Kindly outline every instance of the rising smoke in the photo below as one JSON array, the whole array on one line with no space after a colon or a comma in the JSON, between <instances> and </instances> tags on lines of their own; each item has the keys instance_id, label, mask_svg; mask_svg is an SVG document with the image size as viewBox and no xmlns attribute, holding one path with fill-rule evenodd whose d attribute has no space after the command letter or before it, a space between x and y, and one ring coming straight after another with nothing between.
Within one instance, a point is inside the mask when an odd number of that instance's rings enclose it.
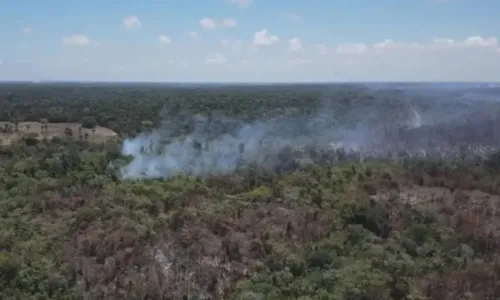
<instances>
[{"instance_id":1,"label":"rising smoke","mask_svg":"<svg viewBox=\"0 0 500 300\"><path fill-rule=\"evenodd\" d=\"M321 123L319 119L307 121L299 119L279 119L253 122L232 130L216 132L216 126L205 116L196 115L192 118L198 123L190 133L178 138L174 133L161 128L149 134L143 134L133 139L124 141L122 154L134 156L132 162L121 170L123 178L166 178L181 174L203 175L212 174L225 174L230 173L240 166L251 163L272 168L277 163L278 157L283 149L302 149L312 145L326 147L337 135L337 140L343 140L343 146L357 147L364 138L359 130L356 136L351 131L349 140L341 138L341 130L335 130L327 125Z\"/></svg>"},{"instance_id":2,"label":"rising smoke","mask_svg":"<svg viewBox=\"0 0 500 300\"><path fill-rule=\"evenodd\" d=\"M460 106L456 103L433 102L429 107L429 102L423 103L405 98L389 112L387 108L378 109L372 105L359 105L346 109L338 105L338 101L325 98L317 113L310 115L300 113L291 108L283 109L263 119L245 123L238 119L218 114L205 115L195 114L191 115L179 114L178 118L168 118L159 128L123 142L122 154L132 156L131 162L120 170L123 179L152 178L167 178L178 175L191 175L202 176L210 174L228 174L239 168L250 164L268 168L275 168L292 155L298 165L311 163L311 151L340 151L355 152L365 156L380 156L403 151L413 155L439 156L456 154L467 149L475 154L484 154L500 146L500 135L490 128L500 124L497 115L491 113L491 106L476 106L472 110L469 103ZM485 120L478 117L489 116ZM496 113L500 111L496 105Z\"/></svg>"}]
</instances>

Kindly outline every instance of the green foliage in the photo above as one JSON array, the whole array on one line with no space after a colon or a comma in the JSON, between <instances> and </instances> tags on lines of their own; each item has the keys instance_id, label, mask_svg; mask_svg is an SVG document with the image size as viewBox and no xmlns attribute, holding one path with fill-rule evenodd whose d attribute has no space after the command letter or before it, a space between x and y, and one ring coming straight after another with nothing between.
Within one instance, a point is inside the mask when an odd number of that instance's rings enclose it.
<instances>
[{"instance_id":1,"label":"green foliage","mask_svg":"<svg viewBox=\"0 0 500 300\"><path fill-rule=\"evenodd\" d=\"M81 124L83 128L92 129L96 127L98 123L97 124L97 120L93 117L86 117L81 120Z\"/></svg>"},{"instance_id":2,"label":"green foliage","mask_svg":"<svg viewBox=\"0 0 500 300\"><path fill-rule=\"evenodd\" d=\"M121 155L118 140L96 145L77 139L38 140L34 134L8 146L0 146L0 299L329 299L333 300L426 299L447 300L444 291L456 291L458 300L473 295L478 299L486 299L499 288L492 284L498 276L498 200L494 194L498 189L498 154L468 169L464 162L406 160L402 163L376 162L343 163L348 154L341 149L334 154L311 150L312 164L302 168L294 168L294 149L286 149L280 155L284 165L276 172L254 165L230 175L201 178L180 176L166 180L119 180L117 170L132 159ZM83 127L107 126L125 136L150 129L164 117L181 123L183 116L195 113L213 114L220 109L244 123L267 115L275 108L287 107L301 114L312 114L320 103L320 89L306 86L293 92L279 87L232 90L122 87L113 89L99 86L57 87L15 85L8 88L12 93L8 100L0 92L0 119L8 121L7 110L23 120L82 122ZM355 105L388 109L398 105L383 100L365 101L365 95L339 89L337 118L354 123L358 121L343 116ZM451 186L468 195L464 198L441 183L445 177ZM429 188L442 196L429 199L425 194ZM408 200L408 189L419 201ZM493 197L491 202L481 202L484 197ZM470 288L462 293L461 286Z\"/></svg>"},{"instance_id":3,"label":"green foliage","mask_svg":"<svg viewBox=\"0 0 500 300\"><path fill-rule=\"evenodd\" d=\"M364 199L348 203L344 207L342 213L343 218L346 225L353 224L361 225L362 226L376 235L383 237L387 237L390 232L389 216L390 212L380 203L372 199L362 198Z\"/></svg>"},{"instance_id":4,"label":"green foliage","mask_svg":"<svg viewBox=\"0 0 500 300\"><path fill-rule=\"evenodd\" d=\"M260 186L256 188L247 193L246 194L247 197L256 201L263 201L270 200L273 195L273 191L268 187L264 186Z\"/></svg>"}]
</instances>

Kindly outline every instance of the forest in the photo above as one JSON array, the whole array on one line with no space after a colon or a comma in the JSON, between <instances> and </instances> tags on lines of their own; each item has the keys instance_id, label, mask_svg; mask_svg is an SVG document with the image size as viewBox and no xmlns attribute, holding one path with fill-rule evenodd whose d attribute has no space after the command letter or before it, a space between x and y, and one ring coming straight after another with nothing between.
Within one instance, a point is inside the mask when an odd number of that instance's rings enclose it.
<instances>
[{"instance_id":1,"label":"forest","mask_svg":"<svg viewBox=\"0 0 500 300\"><path fill-rule=\"evenodd\" d=\"M437 88L342 84L264 85L200 85L45 83L0 83L0 191L0 299L141 299L216 299L407 300L498 299L500 295L500 163L500 147L499 89L485 87Z\"/></svg>"}]
</instances>

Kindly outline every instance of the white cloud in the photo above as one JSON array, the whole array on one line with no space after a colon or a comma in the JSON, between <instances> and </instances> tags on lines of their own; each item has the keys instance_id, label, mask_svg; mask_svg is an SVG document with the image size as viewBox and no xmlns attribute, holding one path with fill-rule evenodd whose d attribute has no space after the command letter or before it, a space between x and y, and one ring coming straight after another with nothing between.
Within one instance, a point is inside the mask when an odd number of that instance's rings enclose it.
<instances>
[{"instance_id":1,"label":"white cloud","mask_svg":"<svg viewBox=\"0 0 500 300\"><path fill-rule=\"evenodd\" d=\"M380 52L394 50L438 50L472 48L496 48L499 44L498 38L492 37L484 38L480 36L470 36L461 41L457 41L451 38L435 38L428 42L421 43L413 42L397 42L391 39L387 39L373 45L373 48L376 52Z\"/></svg>"},{"instance_id":2,"label":"white cloud","mask_svg":"<svg viewBox=\"0 0 500 300\"><path fill-rule=\"evenodd\" d=\"M200 19L199 24L205 29L215 29L217 25L217 24L216 20L207 17Z\"/></svg>"},{"instance_id":3,"label":"white cloud","mask_svg":"<svg viewBox=\"0 0 500 300\"><path fill-rule=\"evenodd\" d=\"M201 38L198 32L194 31L190 31L189 33L188 31L188 35L191 40L195 42L199 42L201 39Z\"/></svg>"},{"instance_id":4,"label":"white cloud","mask_svg":"<svg viewBox=\"0 0 500 300\"><path fill-rule=\"evenodd\" d=\"M220 21L211 18L205 17L200 20L199 23L201 27L207 30L212 30L218 28L231 28L236 27L237 23L235 19L231 18L225 18Z\"/></svg>"},{"instance_id":5,"label":"white cloud","mask_svg":"<svg viewBox=\"0 0 500 300\"><path fill-rule=\"evenodd\" d=\"M136 15L132 15L124 18L122 23L125 29L137 29L141 28L141 23L137 16Z\"/></svg>"},{"instance_id":6,"label":"white cloud","mask_svg":"<svg viewBox=\"0 0 500 300\"><path fill-rule=\"evenodd\" d=\"M357 55L373 53L379 54L388 53L395 53L392 51L398 51L398 53L405 54L427 52L432 52L438 50L442 53L442 51L457 49L471 49L475 48L490 49L497 49L499 46L499 40L495 37L490 37L486 38L479 36L472 36L459 41L457 41L451 38L434 38L427 42L423 42L419 43L415 42L401 42L390 39L386 39L374 44L371 46L361 43L341 44L335 48L335 53L345 55ZM318 52L326 53L327 49L325 45L322 44L316 45Z\"/></svg>"},{"instance_id":7,"label":"white cloud","mask_svg":"<svg viewBox=\"0 0 500 300\"><path fill-rule=\"evenodd\" d=\"M222 64L226 64L228 60L227 57L222 54L218 53L215 53L206 59L205 62L208 64L215 64L219 65Z\"/></svg>"},{"instance_id":8,"label":"white cloud","mask_svg":"<svg viewBox=\"0 0 500 300\"><path fill-rule=\"evenodd\" d=\"M62 42L64 45L81 46L86 46L91 44L91 39L85 35L81 34L76 34L74 35L66 36L62 38Z\"/></svg>"},{"instance_id":9,"label":"white cloud","mask_svg":"<svg viewBox=\"0 0 500 300\"><path fill-rule=\"evenodd\" d=\"M253 0L229 0L230 3L235 4L242 8L250 6L253 2Z\"/></svg>"},{"instance_id":10,"label":"white cloud","mask_svg":"<svg viewBox=\"0 0 500 300\"><path fill-rule=\"evenodd\" d=\"M253 41L254 45L260 46L263 45L271 45L279 41L279 37L275 35L271 35L269 34L267 29L263 29L263 30L255 32Z\"/></svg>"},{"instance_id":11,"label":"white cloud","mask_svg":"<svg viewBox=\"0 0 500 300\"><path fill-rule=\"evenodd\" d=\"M302 20L302 16L295 14L296 13L286 12L288 13L284 13L283 16L286 20L290 21L297 22Z\"/></svg>"},{"instance_id":12,"label":"white cloud","mask_svg":"<svg viewBox=\"0 0 500 300\"><path fill-rule=\"evenodd\" d=\"M408 43L404 42L397 42L391 39L386 39L382 41L373 45L373 48L380 52L382 51L398 49L413 49L422 48L422 45L418 43L412 42Z\"/></svg>"},{"instance_id":13,"label":"white cloud","mask_svg":"<svg viewBox=\"0 0 500 300\"><path fill-rule=\"evenodd\" d=\"M436 38L431 41L431 45L435 47L448 48L494 48L499 46L499 41L497 37L492 37L484 38L480 36L471 36L466 38L462 41L456 41L450 38Z\"/></svg>"},{"instance_id":14,"label":"white cloud","mask_svg":"<svg viewBox=\"0 0 500 300\"><path fill-rule=\"evenodd\" d=\"M222 21L222 27L233 28L231 27L236 27L237 23L235 19L231 18L224 18Z\"/></svg>"},{"instance_id":15,"label":"white cloud","mask_svg":"<svg viewBox=\"0 0 500 300\"><path fill-rule=\"evenodd\" d=\"M495 37L484 38L480 36L471 36L464 40L464 44L467 46L478 47L496 47L498 44L498 39Z\"/></svg>"},{"instance_id":16,"label":"white cloud","mask_svg":"<svg viewBox=\"0 0 500 300\"><path fill-rule=\"evenodd\" d=\"M3 60L0 60L0 65L2 65L3 64Z\"/></svg>"},{"instance_id":17,"label":"white cloud","mask_svg":"<svg viewBox=\"0 0 500 300\"><path fill-rule=\"evenodd\" d=\"M436 38L432 40L432 43L436 44L447 45L451 45L455 44L455 41L453 39L447 38Z\"/></svg>"},{"instance_id":18,"label":"white cloud","mask_svg":"<svg viewBox=\"0 0 500 300\"><path fill-rule=\"evenodd\" d=\"M471 34L471 36L431 36L425 40L399 40L388 37L374 42L363 40L347 40L334 44L331 39L318 37L310 46L301 34L296 37L300 44L291 42L295 37L273 36L276 32L265 29L253 33L245 39L230 32L215 37L212 41L216 43L190 43L189 38L204 37L202 31L188 33L188 27L181 37L172 41L175 47L169 46L168 56L162 58L148 55L136 48L112 48L112 43L104 44L99 51L82 51L64 53L67 61L58 61L58 56L54 53L54 62L42 63L27 57L24 62L18 62L15 57L3 57L4 63L0 68L0 79L18 79L34 80L46 76L56 79L81 80L145 80L190 81L320 81L431 81L435 80L448 81L491 81L500 80L500 47L498 38ZM95 42L90 35L76 34L65 37L62 42L66 44L94 47ZM152 43L160 43L160 34L164 33L166 37L174 38L168 30L153 36ZM286 55L290 49L303 49L298 53ZM118 66L122 66L131 72L118 72ZM307 41L315 37L308 36ZM273 45L268 48L262 45ZM89 61L84 63L87 56Z\"/></svg>"},{"instance_id":19,"label":"white cloud","mask_svg":"<svg viewBox=\"0 0 500 300\"><path fill-rule=\"evenodd\" d=\"M335 51L337 54L358 55L365 53L369 50L368 46L362 43L354 43L350 44L342 44L337 46Z\"/></svg>"},{"instance_id":20,"label":"white cloud","mask_svg":"<svg viewBox=\"0 0 500 300\"><path fill-rule=\"evenodd\" d=\"M300 39L296 37L295 37L289 40L289 51L292 52L298 52L302 51L302 43Z\"/></svg>"},{"instance_id":21,"label":"white cloud","mask_svg":"<svg viewBox=\"0 0 500 300\"><path fill-rule=\"evenodd\" d=\"M386 39L382 41L375 44L374 43L374 48L382 49L385 48L394 48L394 47L396 44L397 43L390 39Z\"/></svg>"},{"instance_id":22,"label":"white cloud","mask_svg":"<svg viewBox=\"0 0 500 300\"><path fill-rule=\"evenodd\" d=\"M162 35L158 37L158 41L163 44L170 44L172 42L171 38L165 35Z\"/></svg>"},{"instance_id":23,"label":"white cloud","mask_svg":"<svg viewBox=\"0 0 500 300\"><path fill-rule=\"evenodd\" d=\"M28 27L24 27L22 28L21 29L21 33L25 35L29 35L29 34L33 33L33 29Z\"/></svg>"}]
</instances>

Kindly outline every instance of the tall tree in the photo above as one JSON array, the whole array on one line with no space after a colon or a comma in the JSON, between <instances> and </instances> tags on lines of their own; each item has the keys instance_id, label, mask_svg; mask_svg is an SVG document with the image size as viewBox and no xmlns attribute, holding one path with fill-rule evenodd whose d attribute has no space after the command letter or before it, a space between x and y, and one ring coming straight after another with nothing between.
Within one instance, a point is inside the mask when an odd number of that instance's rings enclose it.
<instances>
[{"instance_id":1,"label":"tall tree","mask_svg":"<svg viewBox=\"0 0 500 300\"><path fill-rule=\"evenodd\" d=\"M71 128L67 127L64 132L66 136L71 137L73 136L73 130Z\"/></svg>"},{"instance_id":2,"label":"tall tree","mask_svg":"<svg viewBox=\"0 0 500 300\"><path fill-rule=\"evenodd\" d=\"M48 120L46 118L42 118L40 121L42 124L41 129L42 135L44 132L47 133L48 125Z\"/></svg>"},{"instance_id":3,"label":"tall tree","mask_svg":"<svg viewBox=\"0 0 500 300\"><path fill-rule=\"evenodd\" d=\"M93 129L97 126L97 122L95 118L96 117L86 117L81 120L81 126L84 128L89 129Z\"/></svg>"}]
</instances>

